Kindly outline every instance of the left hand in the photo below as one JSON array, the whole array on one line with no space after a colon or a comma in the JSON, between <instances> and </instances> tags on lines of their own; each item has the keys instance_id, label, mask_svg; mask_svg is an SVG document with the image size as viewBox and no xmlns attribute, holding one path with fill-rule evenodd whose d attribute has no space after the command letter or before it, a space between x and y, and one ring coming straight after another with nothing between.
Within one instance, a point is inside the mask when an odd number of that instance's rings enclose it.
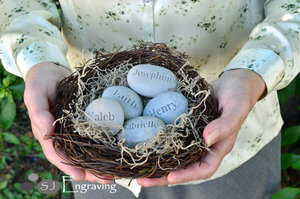
<instances>
[{"instance_id":1,"label":"left hand","mask_svg":"<svg viewBox=\"0 0 300 199\"><path fill-rule=\"evenodd\" d=\"M170 184L176 184L205 179L207 179L215 173L225 156L232 150L239 131L248 114L256 103L266 92L266 87L262 78L256 73L250 70L244 69L238 69L232 70L223 73L220 78L211 83L219 102L219 108L223 110L222 115L208 124L204 130L203 135L206 143L211 149L212 153L206 153L200 167L199 162L195 163L187 168L174 171L163 177L159 178L140 178L136 180L140 185L148 187L155 186L160 186Z\"/></svg>"},{"instance_id":2,"label":"left hand","mask_svg":"<svg viewBox=\"0 0 300 199\"><path fill-rule=\"evenodd\" d=\"M57 154L53 146L52 140L50 136L54 133L55 129L53 125L55 119L51 113L50 108L51 104L53 104L56 96L57 86L61 80L72 73L64 67L58 65L51 62L42 62L37 64L30 69L26 75L25 80L25 84L24 101L28 109L28 113L31 121L32 131L34 135L39 142L47 159L54 165L61 170L66 174L71 176L75 181L80 181L87 180L91 182L97 182L102 184L104 183L108 184L113 181L108 177L102 176L95 176L89 171L65 164L66 161ZM61 155L65 155L62 152Z\"/></svg>"}]
</instances>

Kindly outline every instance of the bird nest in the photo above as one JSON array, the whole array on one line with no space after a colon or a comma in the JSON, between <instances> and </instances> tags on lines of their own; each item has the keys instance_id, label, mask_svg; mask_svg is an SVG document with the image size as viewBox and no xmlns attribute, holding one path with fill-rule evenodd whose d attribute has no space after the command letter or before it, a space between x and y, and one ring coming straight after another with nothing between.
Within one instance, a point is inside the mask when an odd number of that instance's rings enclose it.
<instances>
[{"instance_id":1,"label":"bird nest","mask_svg":"<svg viewBox=\"0 0 300 199\"><path fill-rule=\"evenodd\" d=\"M208 123L219 116L218 103L211 87L188 62L188 57L183 53L174 50L163 44L143 43L125 51L105 54L97 53L95 57L85 63L83 67L77 68L71 75L60 82L55 103L52 108L52 112L55 118L55 132L52 137L54 147L58 155L64 159L66 164L87 170L95 175L108 176L115 178L128 178L133 179L141 177L161 177L173 170L184 168L196 162L200 162L205 153L208 149L203 138L203 130ZM92 125L85 120L85 110L89 103L101 96L105 88L112 86L128 86L126 79L128 72L134 65L147 63L164 67L172 71L178 78L177 92L182 93L188 100L189 104L186 113L180 115L174 123L166 125L159 129L154 137L147 142L138 144L133 148L127 147L122 139L118 140L116 136L110 134L108 128ZM141 96L144 103L149 102L149 98Z\"/></svg>"}]
</instances>

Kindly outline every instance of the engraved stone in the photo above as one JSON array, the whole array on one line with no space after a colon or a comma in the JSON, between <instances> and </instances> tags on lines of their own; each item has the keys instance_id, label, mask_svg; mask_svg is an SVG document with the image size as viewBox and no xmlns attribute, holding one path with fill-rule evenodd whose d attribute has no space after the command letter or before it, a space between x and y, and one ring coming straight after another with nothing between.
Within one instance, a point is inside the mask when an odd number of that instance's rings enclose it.
<instances>
[{"instance_id":1,"label":"engraved stone","mask_svg":"<svg viewBox=\"0 0 300 199\"><path fill-rule=\"evenodd\" d=\"M147 116L142 116L140 117L134 118L126 122L124 126L125 132L120 132L119 136L118 134L118 139L125 139L125 144L129 147L134 147L136 144L146 142L154 136L159 128L163 126L164 126L164 122L161 120L155 117Z\"/></svg>"},{"instance_id":2,"label":"engraved stone","mask_svg":"<svg viewBox=\"0 0 300 199\"><path fill-rule=\"evenodd\" d=\"M134 66L132 69L131 68L128 74L127 79L129 86L136 92L141 95L148 97L154 97L164 92L176 90L177 86L177 79L175 75L169 70L163 67L149 64L142 64Z\"/></svg>"},{"instance_id":3,"label":"engraved stone","mask_svg":"<svg viewBox=\"0 0 300 199\"><path fill-rule=\"evenodd\" d=\"M98 127L104 126L111 130L115 135L120 129L124 122L124 112L120 104L115 100L111 98L98 98L90 103L87 107L85 111L87 115L86 114L85 119L86 121L90 121L90 116L92 119L91 121L93 126Z\"/></svg>"},{"instance_id":4,"label":"engraved stone","mask_svg":"<svg viewBox=\"0 0 300 199\"><path fill-rule=\"evenodd\" d=\"M143 111L143 103L141 99L135 92L130 89L126 87L120 86L114 86L108 88L103 91L102 97L106 97L115 99L122 107L124 111L125 116L125 120L130 119L137 117L141 115Z\"/></svg>"},{"instance_id":5,"label":"engraved stone","mask_svg":"<svg viewBox=\"0 0 300 199\"><path fill-rule=\"evenodd\" d=\"M186 111L188 107L188 101L185 96L180 93L176 92L166 92L155 97L148 102L144 110L143 115L146 116L152 116L160 118L163 121L167 124L173 124L177 117L184 113L186 113Z\"/></svg>"}]
</instances>

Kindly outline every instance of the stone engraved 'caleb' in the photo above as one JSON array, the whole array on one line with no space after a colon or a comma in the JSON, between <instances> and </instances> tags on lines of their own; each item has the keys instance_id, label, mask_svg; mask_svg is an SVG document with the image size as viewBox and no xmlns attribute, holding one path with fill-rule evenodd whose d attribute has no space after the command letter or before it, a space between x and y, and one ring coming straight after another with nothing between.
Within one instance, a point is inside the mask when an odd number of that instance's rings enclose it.
<instances>
[{"instance_id":1,"label":"stone engraved 'caleb'","mask_svg":"<svg viewBox=\"0 0 300 199\"><path fill-rule=\"evenodd\" d=\"M110 112L107 114L100 112L98 113L100 114L96 114L93 112L88 112L87 114L91 116L94 120L98 122L101 121L99 122L113 121L115 120L115 116L114 114Z\"/></svg>"},{"instance_id":2,"label":"stone engraved 'caleb'","mask_svg":"<svg viewBox=\"0 0 300 199\"><path fill-rule=\"evenodd\" d=\"M111 98L99 98L94 100L89 104L85 110L86 113L85 118L86 121L92 124L92 126L98 128L107 127L110 131L111 134L115 134L119 132L122 125L123 125L124 121L124 113L123 109L119 103L115 100Z\"/></svg>"}]
</instances>

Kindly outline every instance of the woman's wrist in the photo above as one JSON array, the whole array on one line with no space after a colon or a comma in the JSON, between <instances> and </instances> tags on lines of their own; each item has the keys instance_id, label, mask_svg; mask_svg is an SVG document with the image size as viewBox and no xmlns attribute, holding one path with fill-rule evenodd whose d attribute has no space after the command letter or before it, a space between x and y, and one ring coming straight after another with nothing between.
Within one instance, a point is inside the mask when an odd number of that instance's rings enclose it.
<instances>
[{"instance_id":1,"label":"woman's wrist","mask_svg":"<svg viewBox=\"0 0 300 199\"><path fill-rule=\"evenodd\" d=\"M52 62L42 62L33 66L27 73L24 79L26 84L27 80L32 78L32 76L42 76L40 77L47 75L48 77L55 76L55 78L57 78L61 79L70 74L71 72L69 69L63 66L56 64Z\"/></svg>"},{"instance_id":2,"label":"woman's wrist","mask_svg":"<svg viewBox=\"0 0 300 199\"><path fill-rule=\"evenodd\" d=\"M220 77L221 78L237 78L241 80L241 83L245 83L250 87L251 93L251 100L254 104L261 99L267 94L267 88L265 82L261 76L257 73L253 71L246 69L232 69L234 70L229 70L223 73Z\"/></svg>"}]
</instances>

